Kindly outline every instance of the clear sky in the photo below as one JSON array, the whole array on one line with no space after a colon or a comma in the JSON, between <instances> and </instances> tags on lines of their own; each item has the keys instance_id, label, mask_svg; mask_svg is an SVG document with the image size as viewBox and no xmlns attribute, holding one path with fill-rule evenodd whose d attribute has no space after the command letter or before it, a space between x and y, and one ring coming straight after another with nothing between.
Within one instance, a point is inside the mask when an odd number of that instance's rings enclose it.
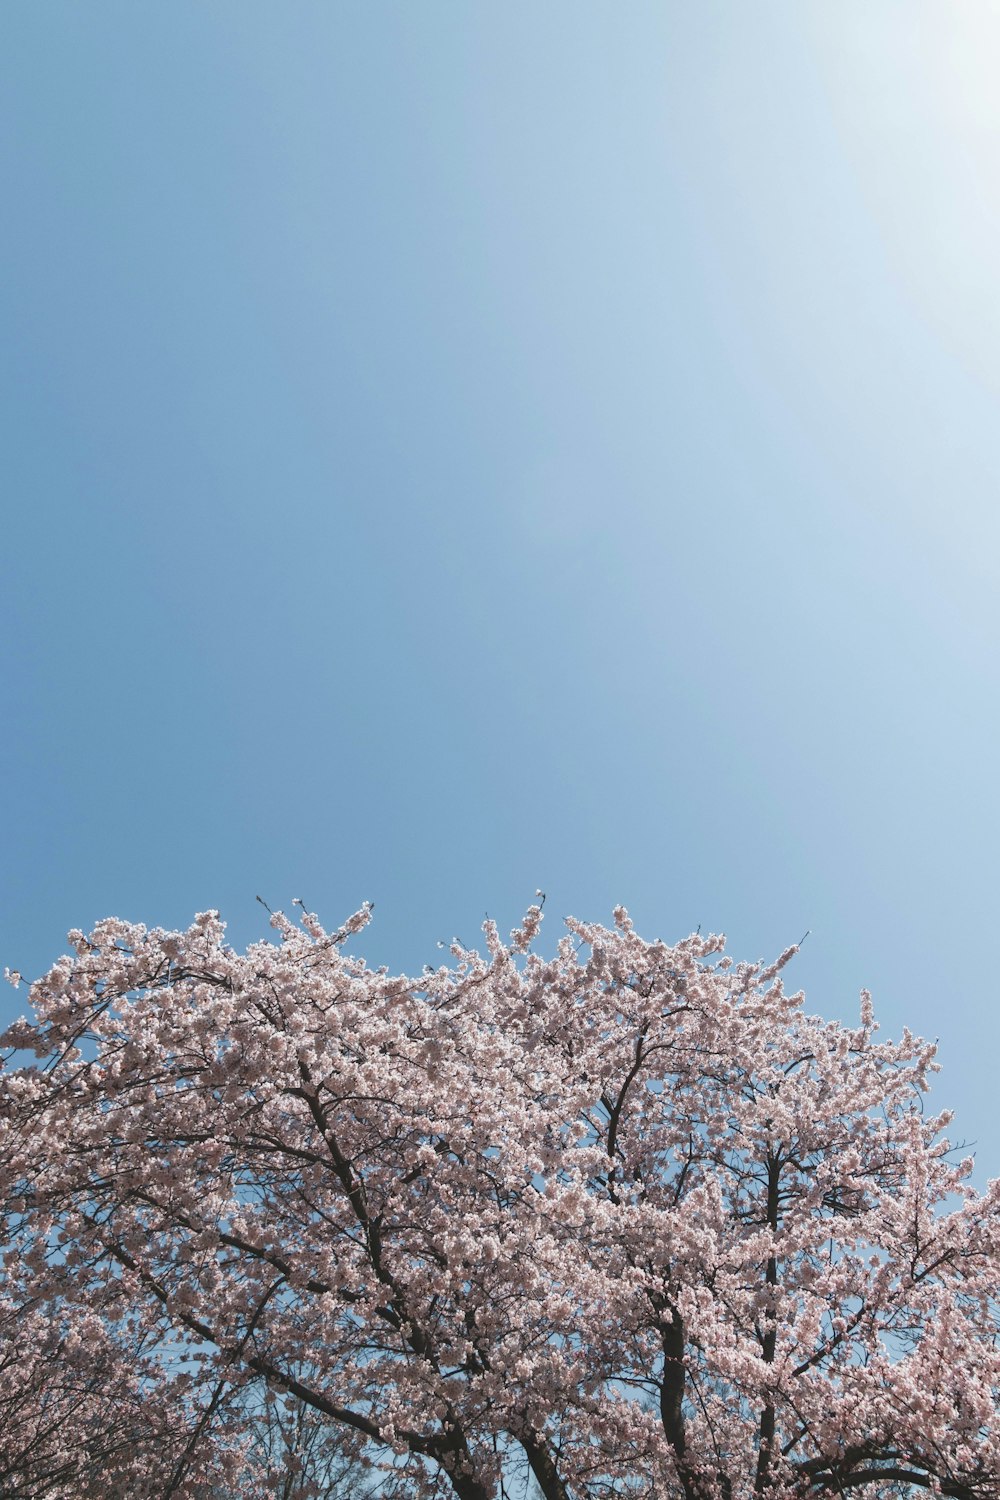
<instances>
[{"instance_id":1,"label":"clear sky","mask_svg":"<svg viewBox=\"0 0 1000 1500\"><path fill-rule=\"evenodd\" d=\"M487 910L509 928L541 886L549 914L602 919L622 900L649 938L724 929L736 957L768 957L812 929L792 974L817 1012L853 1019L866 984L886 1025L942 1038L939 1090L989 1175L1000 1174L1000 1127L994 1109L998 1021L988 961L996 928L1000 414L1000 8L986 0L675 3L269 0L7 0L0 51L0 423L4 517L2 962L36 974L63 950L65 930L108 914L170 926L218 906L237 945L268 932L257 894L279 907L300 895L332 925L369 897L377 908L363 947L374 961L419 970L454 933L469 943Z\"/></svg>"}]
</instances>

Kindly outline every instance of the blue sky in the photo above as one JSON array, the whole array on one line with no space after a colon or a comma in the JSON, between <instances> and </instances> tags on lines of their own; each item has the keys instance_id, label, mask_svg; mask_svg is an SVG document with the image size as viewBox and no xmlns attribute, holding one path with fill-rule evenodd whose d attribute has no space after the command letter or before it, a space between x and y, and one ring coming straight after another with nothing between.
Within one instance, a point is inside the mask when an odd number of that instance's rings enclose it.
<instances>
[{"instance_id":1,"label":"blue sky","mask_svg":"<svg viewBox=\"0 0 1000 1500\"><path fill-rule=\"evenodd\" d=\"M998 1029L987 964L996 917L1000 393L1000 185L1000 14L987 3L557 3L237 3L21 0L6 7L0 65L0 189L4 206L0 461L5 499L2 962L36 974L62 950L66 930L110 913L168 926L218 906L239 945L267 931L257 893L277 907L300 895L333 925L367 897L377 905L365 948L373 960L418 970L453 933L470 942L486 910L510 927L541 886L550 916L604 917L622 900L648 937L724 929L736 957L769 956L812 929L793 974L820 1013L853 1018L865 984L889 1032L908 1024L942 1041L941 1104L953 1104L986 1173L1000 1172L993 1075Z\"/></svg>"}]
</instances>

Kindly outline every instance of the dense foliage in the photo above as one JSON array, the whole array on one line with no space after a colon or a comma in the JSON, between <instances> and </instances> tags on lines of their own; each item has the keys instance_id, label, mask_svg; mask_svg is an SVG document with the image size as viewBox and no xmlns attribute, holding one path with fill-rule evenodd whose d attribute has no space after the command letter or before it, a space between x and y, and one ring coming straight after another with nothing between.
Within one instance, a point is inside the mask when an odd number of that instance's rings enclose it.
<instances>
[{"instance_id":1,"label":"dense foliage","mask_svg":"<svg viewBox=\"0 0 1000 1500\"><path fill-rule=\"evenodd\" d=\"M291 1426L305 1415L330 1462L374 1467L387 1492L485 1500L529 1473L547 1500L720 1500L857 1495L872 1500L924 1492L984 1500L1000 1491L997 1334L998 1188L977 1195L943 1135L949 1119L923 1110L934 1049L910 1036L881 1042L866 994L856 1028L821 1022L781 987L781 966L732 964L716 937L692 936L673 946L641 940L620 908L611 929L572 921L551 959L532 951L542 913L534 906L506 944L488 923L484 955L454 944L451 963L416 979L372 970L343 950L367 912L330 934L307 912L299 926L275 916L280 941L233 952L215 912L179 933L103 921L31 989L34 1019L17 1022L3 1040L36 1064L9 1063L0 1081L0 1184L7 1215L8 1300L0 1308L0 1407L27 1389L41 1418L9 1422L0 1441L0 1495L80 1495L95 1464L132 1496L224 1494L239 1463L238 1494L318 1491ZM37 1461L54 1469L47 1490L16 1477Z\"/></svg>"}]
</instances>

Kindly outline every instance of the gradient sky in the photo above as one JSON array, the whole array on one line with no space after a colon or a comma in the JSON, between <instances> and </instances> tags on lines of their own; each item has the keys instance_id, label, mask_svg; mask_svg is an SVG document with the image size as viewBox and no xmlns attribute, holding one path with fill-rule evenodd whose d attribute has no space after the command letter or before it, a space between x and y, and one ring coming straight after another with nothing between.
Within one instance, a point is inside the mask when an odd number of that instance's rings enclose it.
<instances>
[{"instance_id":1,"label":"gradient sky","mask_svg":"<svg viewBox=\"0 0 1000 1500\"><path fill-rule=\"evenodd\" d=\"M994 1079L1000 1030L987 961L996 924L1000 415L1000 9L985 0L677 3L197 0L8 0L0 48L3 581L3 962L35 975L63 950L65 930L111 913L169 927L218 906L237 945L269 932L256 895L279 907L300 895L332 925L369 897L377 910L362 946L373 961L419 970L453 934L470 943L486 911L510 928L541 886L552 930L562 914L602 919L622 900L649 938L724 929L735 957L769 957L812 929L791 974L819 1013L853 1019L865 984L890 1034L907 1024L942 1041L938 1102L958 1107L957 1134L977 1143L982 1175L1000 1174Z\"/></svg>"}]
</instances>

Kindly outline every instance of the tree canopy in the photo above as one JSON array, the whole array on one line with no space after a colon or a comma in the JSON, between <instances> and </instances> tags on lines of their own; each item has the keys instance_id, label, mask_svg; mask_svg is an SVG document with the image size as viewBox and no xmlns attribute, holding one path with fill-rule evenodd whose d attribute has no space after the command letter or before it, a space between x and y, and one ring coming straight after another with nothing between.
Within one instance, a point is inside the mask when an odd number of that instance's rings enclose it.
<instances>
[{"instance_id":1,"label":"tree canopy","mask_svg":"<svg viewBox=\"0 0 1000 1500\"><path fill-rule=\"evenodd\" d=\"M280 938L234 952L214 911L177 933L112 920L70 935L72 950L31 988L32 1014L4 1034L11 1056L0 1078L0 1184L6 1216L8 1300L0 1310L0 1404L19 1387L45 1395L60 1453L95 1464L128 1413L158 1441L130 1441L123 1495L219 1495L241 1462L240 1494L273 1493L276 1462L292 1495L306 1497L313 1482L294 1443L249 1444L240 1412L302 1412L344 1463L369 1466L387 1494L489 1500L529 1475L546 1500L738 1500L856 1495L866 1500L930 1493L981 1500L1000 1489L998 1308L1000 1186L977 1192L945 1136L951 1116L925 1110L935 1048L909 1034L882 1041L866 993L856 1027L816 1019L781 981L794 947L771 965L732 962L715 935L646 942L620 907L610 928L571 920L552 957L535 950L542 911L535 905L507 941L487 922L483 953L454 943L449 962L416 978L371 968L345 951L368 909L328 933L313 914L272 918ZM13 1422L0 1439L0 1495L85 1494L79 1475L35 1489L18 1477L45 1440ZM81 1377L91 1394L63 1420L60 1391Z\"/></svg>"}]
</instances>

